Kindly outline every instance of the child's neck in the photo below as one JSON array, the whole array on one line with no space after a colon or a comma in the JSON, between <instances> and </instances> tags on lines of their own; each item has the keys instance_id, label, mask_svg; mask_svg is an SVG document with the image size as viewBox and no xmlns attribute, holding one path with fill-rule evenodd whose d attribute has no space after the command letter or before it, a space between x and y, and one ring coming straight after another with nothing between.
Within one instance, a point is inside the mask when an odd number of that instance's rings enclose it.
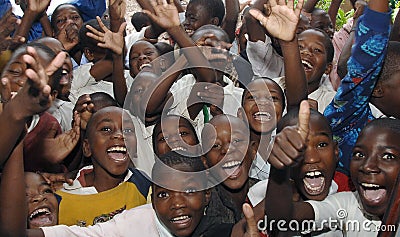
<instances>
[{"instance_id":1,"label":"child's neck","mask_svg":"<svg viewBox=\"0 0 400 237\"><path fill-rule=\"evenodd\" d=\"M270 151L269 144L270 146L271 136L272 132L264 133L260 133L253 131L255 130L250 130L250 140L255 142L256 143L257 151L263 158L267 159L269 155L269 149Z\"/></svg>"},{"instance_id":2,"label":"child's neck","mask_svg":"<svg viewBox=\"0 0 400 237\"><path fill-rule=\"evenodd\" d=\"M105 171L103 170L99 170L93 169L93 172L91 172L87 174L85 174L86 186L87 187L89 187L94 186L98 193L112 189L116 187L124 180L126 173L120 176L112 176Z\"/></svg>"},{"instance_id":3,"label":"child's neck","mask_svg":"<svg viewBox=\"0 0 400 237\"><path fill-rule=\"evenodd\" d=\"M243 204L246 200L248 191L249 191L249 180L247 180L243 186L239 189L234 189L236 190L230 189L224 185L221 186L230 194L230 195L237 210L242 210L242 206Z\"/></svg>"}]
</instances>

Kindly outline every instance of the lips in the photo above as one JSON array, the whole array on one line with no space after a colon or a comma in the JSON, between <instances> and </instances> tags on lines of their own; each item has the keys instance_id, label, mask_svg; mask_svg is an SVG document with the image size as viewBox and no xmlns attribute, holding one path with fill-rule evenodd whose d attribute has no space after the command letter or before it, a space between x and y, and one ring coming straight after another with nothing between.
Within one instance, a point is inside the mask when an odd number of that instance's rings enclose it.
<instances>
[{"instance_id":1,"label":"lips","mask_svg":"<svg viewBox=\"0 0 400 237\"><path fill-rule=\"evenodd\" d=\"M325 184L325 178L322 173L323 172L317 171L310 171L306 173L304 179L303 177L304 188L306 192L310 195L317 195L321 194L324 190Z\"/></svg>"},{"instance_id":2,"label":"lips","mask_svg":"<svg viewBox=\"0 0 400 237\"><path fill-rule=\"evenodd\" d=\"M187 151L187 149L181 146L176 146L178 147L171 148L171 151Z\"/></svg>"},{"instance_id":3,"label":"lips","mask_svg":"<svg viewBox=\"0 0 400 237\"><path fill-rule=\"evenodd\" d=\"M143 63L145 64L141 64L139 67L139 71L141 71L146 67L151 68L152 66L152 65L148 63Z\"/></svg>"},{"instance_id":4,"label":"lips","mask_svg":"<svg viewBox=\"0 0 400 237\"><path fill-rule=\"evenodd\" d=\"M38 227L45 226L53 225L53 217L52 213L48 207L43 207L35 210L29 215L29 220L30 226L34 226Z\"/></svg>"},{"instance_id":5,"label":"lips","mask_svg":"<svg viewBox=\"0 0 400 237\"><path fill-rule=\"evenodd\" d=\"M240 165L243 163L240 161L228 161L222 165L222 168L227 175L228 175L230 179L234 179L240 176L241 172Z\"/></svg>"},{"instance_id":6,"label":"lips","mask_svg":"<svg viewBox=\"0 0 400 237\"><path fill-rule=\"evenodd\" d=\"M125 146L114 146L107 149L107 152L110 158L115 161L118 162L122 162L126 160L127 158L127 150Z\"/></svg>"},{"instance_id":7,"label":"lips","mask_svg":"<svg viewBox=\"0 0 400 237\"><path fill-rule=\"evenodd\" d=\"M365 201L371 205L376 205L380 203L385 202L387 194L387 192L386 188L377 184L371 183L363 182L359 184L361 190L360 194L365 200Z\"/></svg>"},{"instance_id":8,"label":"lips","mask_svg":"<svg viewBox=\"0 0 400 237\"><path fill-rule=\"evenodd\" d=\"M312 63L309 61L305 59L302 59L302 63L305 71L309 71L313 70L314 67Z\"/></svg>"},{"instance_id":9,"label":"lips","mask_svg":"<svg viewBox=\"0 0 400 237\"><path fill-rule=\"evenodd\" d=\"M194 32L194 30L190 29L185 29L185 32L190 36L192 36Z\"/></svg>"},{"instance_id":10,"label":"lips","mask_svg":"<svg viewBox=\"0 0 400 237\"><path fill-rule=\"evenodd\" d=\"M263 123L271 121L272 117L270 113L268 112L262 112L260 111L255 113L254 112L253 117L255 120L260 122Z\"/></svg>"},{"instance_id":11,"label":"lips","mask_svg":"<svg viewBox=\"0 0 400 237\"><path fill-rule=\"evenodd\" d=\"M181 229L189 227L191 224L191 220L192 220L191 216L187 215L181 215L170 219L170 222L174 225L175 225L177 229Z\"/></svg>"}]
</instances>

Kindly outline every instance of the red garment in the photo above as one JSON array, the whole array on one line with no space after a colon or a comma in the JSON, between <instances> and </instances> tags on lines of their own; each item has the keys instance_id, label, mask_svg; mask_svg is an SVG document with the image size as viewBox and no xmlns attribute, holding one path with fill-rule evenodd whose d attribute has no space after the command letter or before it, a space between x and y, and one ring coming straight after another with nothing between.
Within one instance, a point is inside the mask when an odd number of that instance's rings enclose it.
<instances>
[{"instance_id":1,"label":"red garment","mask_svg":"<svg viewBox=\"0 0 400 237\"><path fill-rule=\"evenodd\" d=\"M336 171L334 175L334 180L338 186L338 192L349 191L355 191L355 188L350 178L346 175L340 172Z\"/></svg>"},{"instance_id":2,"label":"red garment","mask_svg":"<svg viewBox=\"0 0 400 237\"><path fill-rule=\"evenodd\" d=\"M32 131L27 134L24 140L24 153L23 151L24 159L24 165L25 171L36 172L36 171L54 173L62 173L67 171L65 166L61 164L53 164L46 160L41 156L42 152L42 143L44 138L48 137L49 133L55 131L52 129L56 128L56 132L54 136L55 137L62 133L61 128L58 122L53 116L46 112L44 112L40 117L38 124L34 127Z\"/></svg>"}]
</instances>

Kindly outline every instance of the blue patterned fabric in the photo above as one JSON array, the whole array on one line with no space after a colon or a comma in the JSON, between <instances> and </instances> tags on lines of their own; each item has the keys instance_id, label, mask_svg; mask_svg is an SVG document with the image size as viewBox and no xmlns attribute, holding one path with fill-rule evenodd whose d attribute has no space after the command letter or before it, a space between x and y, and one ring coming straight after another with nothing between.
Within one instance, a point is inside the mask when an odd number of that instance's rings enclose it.
<instances>
[{"instance_id":1,"label":"blue patterned fabric","mask_svg":"<svg viewBox=\"0 0 400 237\"><path fill-rule=\"evenodd\" d=\"M105 12L106 6L106 1L104 0L75 0L71 2L71 3L77 7L81 12L83 17L84 22L96 18L96 16L103 16L101 15Z\"/></svg>"},{"instance_id":2,"label":"blue patterned fabric","mask_svg":"<svg viewBox=\"0 0 400 237\"><path fill-rule=\"evenodd\" d=\"M339 171L349 176L349 167L352 156L352 150L355 143L362 128L370 121L374 119L369 106L369 100L371 96L384 61L390 30L390 26L391 12L385 13L374 12L367 7L364 11L364 15L360 17L356 32L356 38L352 50L352 54L348 62L348 73L342 81L333 100L325 110L324 114L328 119L333 130L334 138L339 144L340 152L338 172Z\"/></svg>"}]
</instances>

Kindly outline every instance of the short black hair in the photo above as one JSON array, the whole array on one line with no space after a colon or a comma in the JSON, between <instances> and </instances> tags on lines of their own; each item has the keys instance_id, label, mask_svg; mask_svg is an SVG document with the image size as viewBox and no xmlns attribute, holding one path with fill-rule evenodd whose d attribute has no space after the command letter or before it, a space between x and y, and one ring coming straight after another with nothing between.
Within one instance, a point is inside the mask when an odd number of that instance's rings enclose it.
<instances>
[{"instance_id":1,"label":"short black hair","mask_svg":"<svg viewBox=\"0 0 400 237\"><path fill-rule=\"evenodd\" d=\"M333 44L331 39L328 34L324 31L318 28L310 28L312 29L308 29L300 33L301 34L305 32L310 30L314 30L319 32L323 34L324 35L324 39L323 43L325 47L326 51L327 61L327 63L332 63L334 56L334 52L335 52Z\"/></svg>"},{"instance_id":2,"label":"short black hair","mask_svg":"<svg viewBox=\"0 0 400 237\"><path fill-rule=\"evenodd\" d=\"M366 129L370 127L374 127L385 128L389 129L394 133L395 133L400 136L400 121L399 119L385 118L377 118L379 119L375 119L368 123L367 124L361 131L361 132Z\"/></svg>"},{"instance_id":3,"label":"short black hair","mask_svg":"<svg viewBox=\"0 0 400 237\"><path fill-rule=\"evenodd\" d=\"M277 128L277 133L281 132L286 126L296 125L295 124L296 124L298 120L299 106L297 106L287 112L278 123ZM317 111L317 110L310 108L310 117L313 116L315 116L321 119L322 119L329 129L331 138L333 138L333 136L332 129L328 120L325 116Z\"/></svg>"},{"instance_id":4,"label":"short black hair","mask_svg":"<svg viewBox=\"0 0 400 237\"><path fill-rule=\"evenodd\" d=\"M143 27L147 26L151 24L151 20L150 19L147 15L146 13L140 12L136 12L132 15L131 20L131 22L137 32L141 31Z\"/></svg>"},{"instance_id":5,"label":"short black hair","mask_svg":"<svg viewBox=\"0 0 400 237\"><path fill-rule=\"evenodd\" d=\"M159 172L165 165L172 168L185 172L200 172L206 170L206 168L200 157L191 157L178 153L174 151L171 151L155 159L155 163L152 169L152 176L153 180L157 175ZM184 168L180 165L185 165L186 167Z\"/></svg>"},{"instance_id":6,"label":"short black hair","mask_svg":"<svg viewBox=\"0 0 400 237\"><path fill-rule=\"evenodd\" d=\"M221 25L224 17L225 15L225 7L223 2L221 1L223 0L190 0L189 4L198 4L206 8L207 12L208 11L211 18L216 17L219 19L219 25Z\"/></svg>"},{"instance_id":7,"label":"short black hair","mask_svg":"<svg viewBox=\"0 0 400 237\"><path fill-rule=\"evenodd\" d=\"M82 50L83 49L86 47L93 49L98 47L96 43L100 42L86 35L86 33L90 32L90 30L85 26L89 25L95 29L101 32L103 32L97 20L98 19L93 19L84 23L80 30L79 31L79 44ZM110 26L110 21L109 19L105 20L106 19L101 19L101 20L106 27L109 28Z\"/></svg>"},{"instance_id":8,"label":"short black hair","mask_svg":"<svg viewBox=\"0 0 400 237\"><path fill-rule=\"evenodd\" d=\"M384 81L388 80L391 76L400 71L400 42L393 41L389 41L388 44L387 53L384 60L383 67L380 74L378 78L378 81Z\"/></svg>"}]
</instances>

